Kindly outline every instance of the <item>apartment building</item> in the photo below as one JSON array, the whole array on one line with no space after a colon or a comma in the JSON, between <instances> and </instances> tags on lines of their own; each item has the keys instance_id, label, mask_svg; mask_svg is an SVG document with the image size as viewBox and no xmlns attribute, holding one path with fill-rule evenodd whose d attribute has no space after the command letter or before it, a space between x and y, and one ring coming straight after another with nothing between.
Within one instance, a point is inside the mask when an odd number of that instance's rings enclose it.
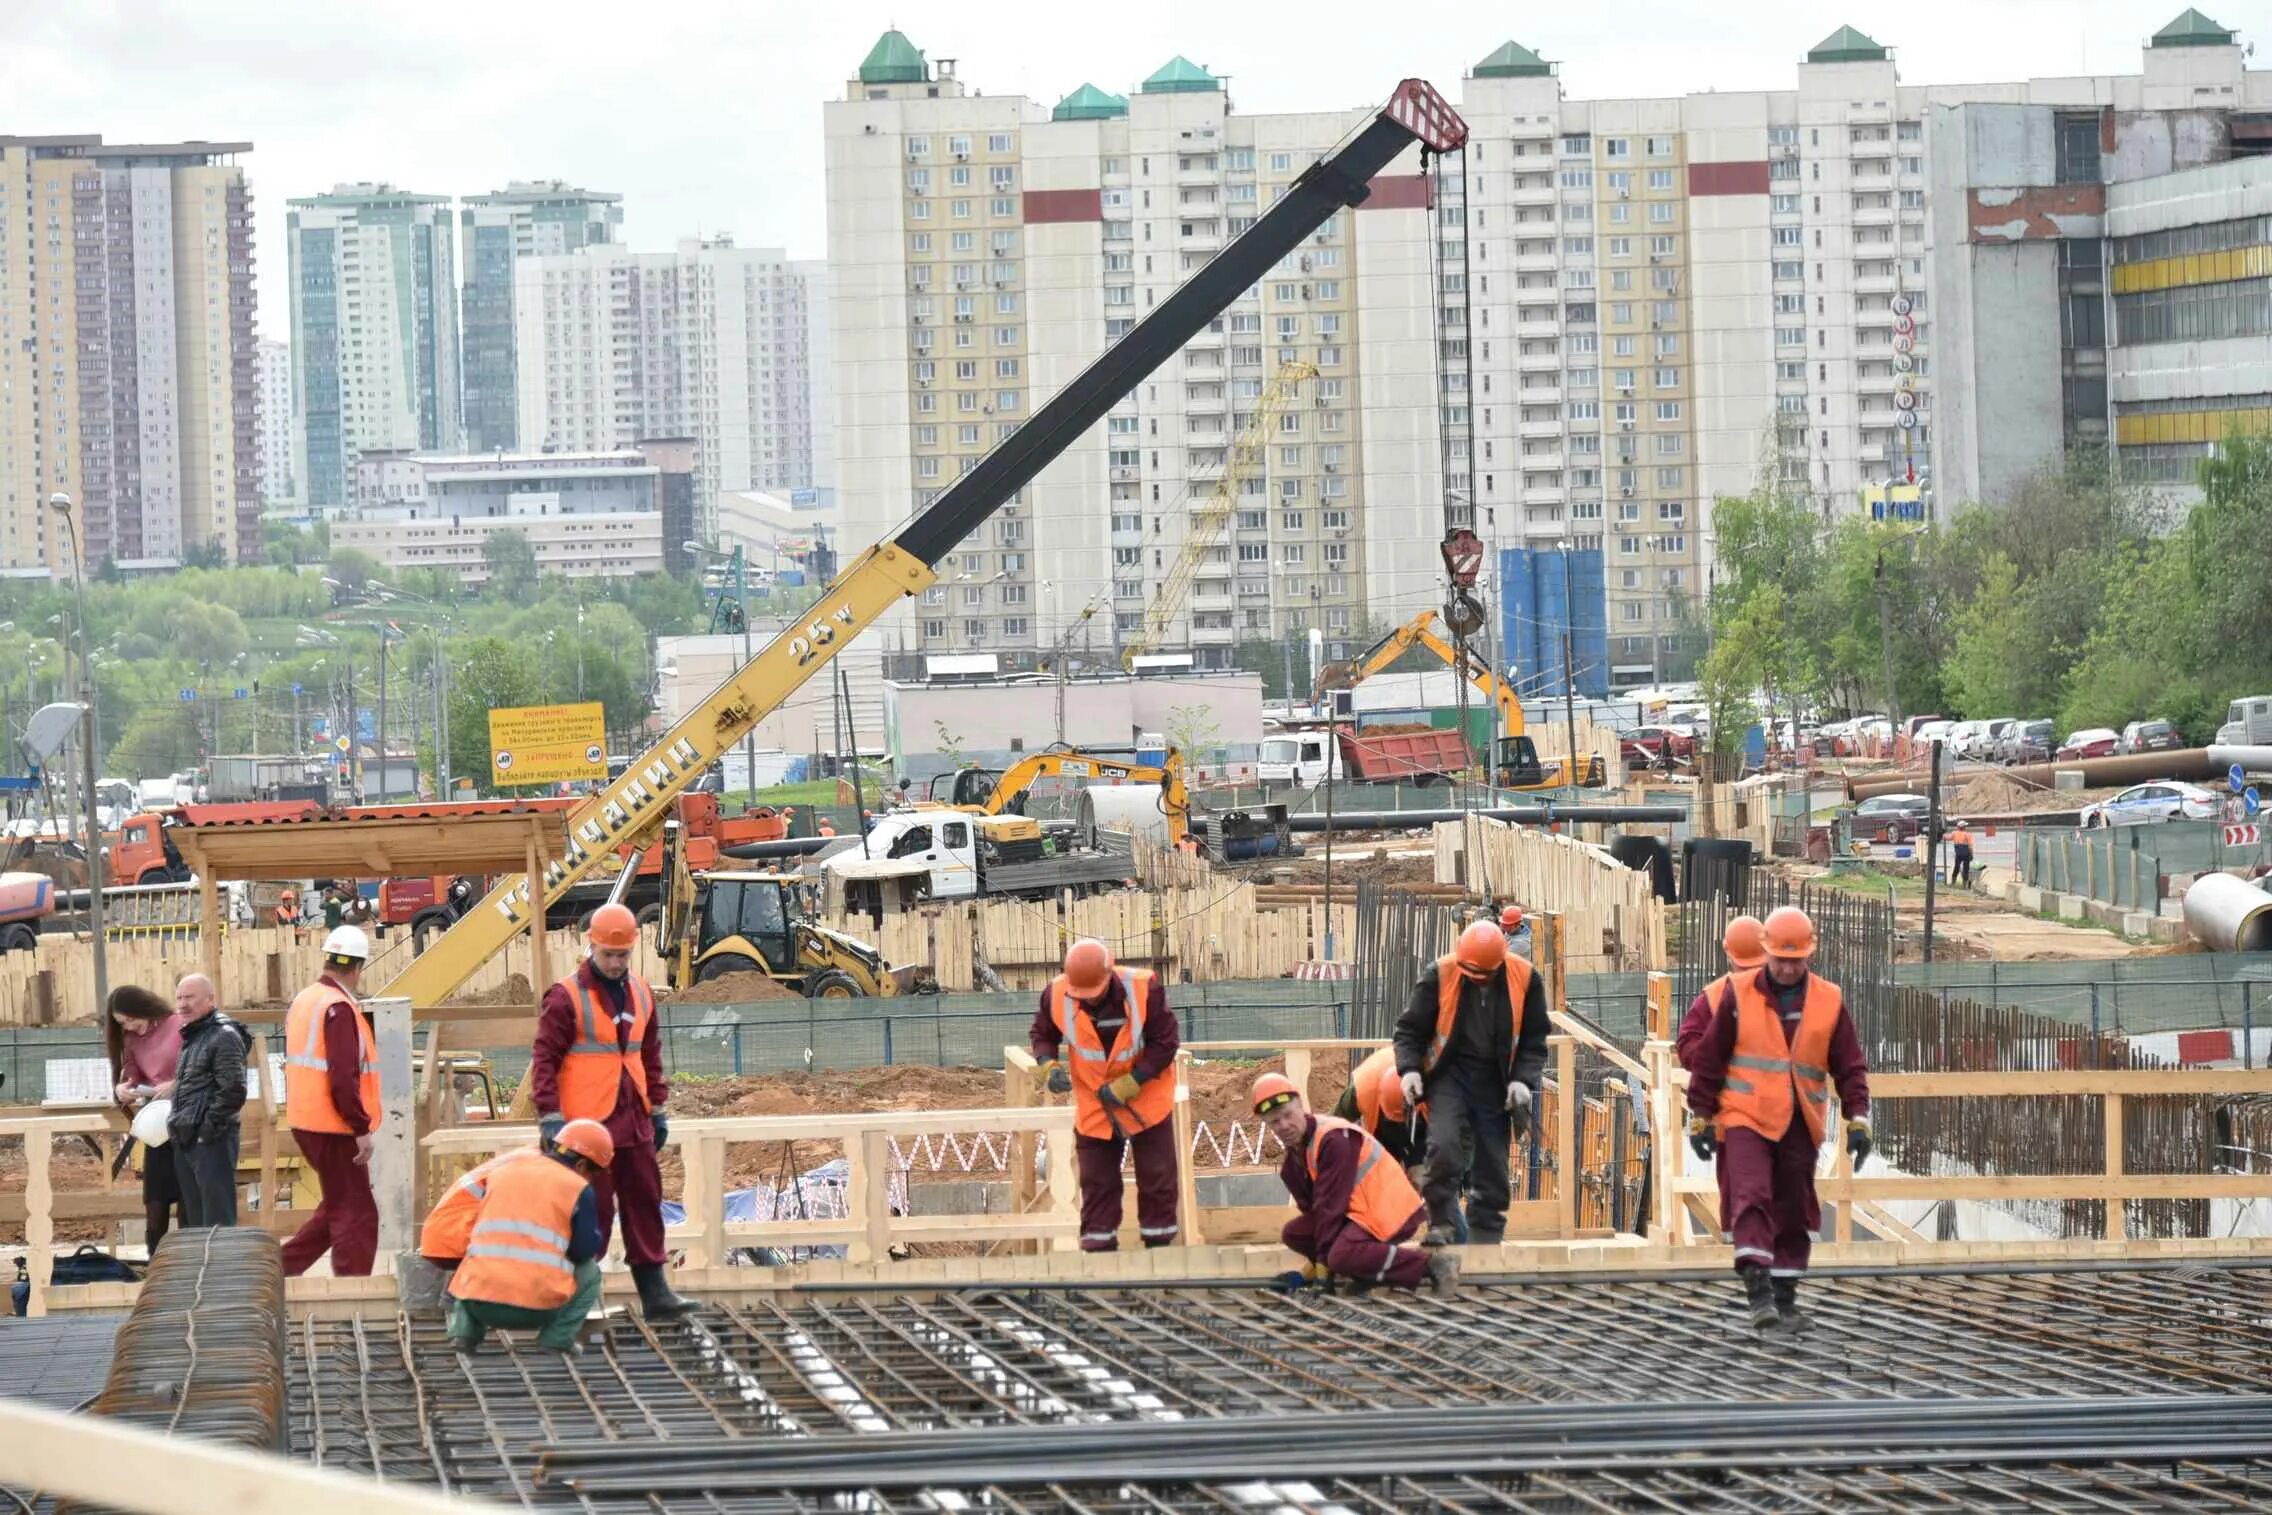
<instances>
[{"instance_id":1,"label":"apartment building","mask_svg":"<svg viewBox=\"0 0 2272 1515\"><path fill-rule=\"evenodd\" d=\"M530 256L517 261L515 305L519 432L524 448L596 450L625 446L645 436L687 436L696 444L695 488L704 539L713 532L713 503L720 490L809 488L818 464L807 312L812 278L775 249L738 249L729 238L682 241L672 253L640 254L606 243L559 256Z\"/></svg>"},{"instance_id":2,"label":"apartment building","mask_svg":"<svg viewBox=\"0 0 2272 1515\"><path fill-rule=\"evenodd\" d=\"M461 326L465 444L471 451L513 450L518 444L518 405L515 363L515 267L521 258L569 254L585 246L619 242L623 214L620 194L582 190L557 181L513 182L501 191L465 198L459 213L463 286Z\"/></svg>"},{"instance_id":3,"label":"apartment building","mask_svg":"<svg viewBox=\"0 0 2272 1515\"><path fill-rule=\"evenodd\" d=\"M1428 190L1414 152L1380 176L1363 208L1338 215L1133 393L942 565L942 579L898 625L906 651L1044 650L1105 604L1124 646L1171 582L1189 585L1158 650L1191 652L1200 666L1227 666L1236 641L1319 627L1340 656L1368 620L1404 617L1434 599L1443 484ZM839 491L846 551L865 548L942 491L1257 216L1301 172L1370 116L1362 109L1267 117L1236 114L1223 80L1179 56L1123 97L1086 84L1048 108L1022 96L975 92L896 31L885 34L826 110ZM1261 414L1270 380L1296 363L1316 368L1275 414ZM1241 468L1234 443L1259 423L1253 467ZM1201 523L1192 574L1178 573L1193 523Z\"/></svg>"},{"instance_id":4,"label":"apartment building","mask_svg":"<svg viewBox=\"0 0 2272 1515\"><path fill-rule=\"evenodd\" d=\"M262 472L262 505L269 509L289 508L297 500L293 468L291 355L288 343L263 338L257 342L257 432Z\"/></svg>"},{"instance_id":5,"label":"apartment building","mask_svg":"<svg viewBox=\"0 0 2272 1515\"><path fill-rule=\"evenodd\" d=\"M399 450L455 451L461 431L458 313L449 197L415 194L383 184L340 184L331 193L289 200L288 245L293 372L295 473L309 506L318 513L343 507L350 497L356 460L363 452Z\"/></svg>"},{"instance_id":6,"label":"apartment building","mask_svg":"<svg viewBox=\"0 0 2272 1515\"><path fill-rule=\"evenodd\" d=\"M104 144L99 136L0 136L0 573L31 577L60 571L67 548L46 502L58 492L75 501L75 527L85 560L137 571L175 567L191 554L258 560L260 489L250 192L239 160L250 143Z\"/></svg>"}]
</instances>

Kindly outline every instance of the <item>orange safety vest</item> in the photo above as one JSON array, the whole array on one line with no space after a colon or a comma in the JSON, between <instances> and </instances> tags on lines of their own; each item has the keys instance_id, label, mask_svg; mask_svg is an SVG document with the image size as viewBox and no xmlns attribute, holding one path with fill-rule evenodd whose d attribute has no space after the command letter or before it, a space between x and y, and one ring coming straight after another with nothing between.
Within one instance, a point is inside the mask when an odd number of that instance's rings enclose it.
<instances>
[{"instance_id":1,"label":"orange safety vest","mask_svg":"<svg viewBox=\"0 0 2272 1515\"><path fill-rule=\"evenodd\" d=\"M339 1004L349 1007L359 1042L358 1080L361 1103L375 1133L381 1120L380 1090L372 1032L352 993L320 980L299 992L291 1003L286 1016L286 1103L288 1124L297 1130L348 1135L350 1129L335 1107L331 1095L324 1029L330 1008Z\"/></svg>"},{"instance_id":2,"label":"orange safety vest","mask_svg":"<svg viewBox=\"0 0 2272 1515\"><path fill-rule=\"evenodd\" d=\"M422 1256L438 1259L463 1259L477 1213L488 1192L490 1182L500 1168L544 1156L538 1147L511 1149L480 1164L459 1178L437 1202L422 1226L418 1250Z\"/></svg>"},{"instance_id":3,"label":"orange safety vest","mask_svg":"<svg viewBox=\"0 0 2272 1515\"><path fill-rule=\"evenodd\" d=\"M462 1263L451 1280L449 1292L458 1298L536 1310L554 1309L567 1302L575 1291L574 1266L566 1257L576 1207L588 1184L559 1161L517 1162L494 1170L474 1216Z\"/></svg>"},{"instance_id":4,"label":"orange safety vest","mask_svg":"<svg viewBox=\"0 0 2272 1515\"><path fill-rule=\"evenodd\" d=\"M1732 971L1713 980L1705 986L1701 995L1711 1012L1704 1023L1705 1033L1708 1033L1711 1022L1711 1014L1716 1014L1719 997L1735 977L1735 973ZM1689 1066L1684 1057L1681 1065L1685 1068ZM1675 1026L1676 1039L1680 1029Z\"/></svg>"},{"instance_id":5,"label":"orange safety vest","mask_svg":"<svg viewBox=\"0 0 2272 1515\"><path fill-rule=\"evenodd\" d=\"M1392 1160L1380 1142L1355 1124L1331 1116L1314 1116L1314 1126L1306 1157L1313 1190L1317 1181L1320 1145L1330 1132L1342 1129L1357 1132L1363 1147L1348 1204L1348 1219L1377 1240L1388 1241L1403 1229L1423 1203L1401 1166Z\"/></svg>"},{"instance_id":6,"label":"orange safety vest","mask_svg":"<svg viewBox=\"0 0 2272 1515\"><path fill-rule=\"evenodd\" d=\"M1351 1075L1351 1084L1360 1119L1358 1123L1368 1135L1377 1133L1382 1115L1380 1104L1380 1075L1383 1069L1394 1067L1395 1052L1393 1045L1378 1049L1363 1060Z\"/></svg>"},{"instance_id":7,"label":"orange safety vest","mask_svg":"<svg viewBox=\"0 0 2272 1515\"><path fill-rule=\"evenodd\" d=\"M579 971L561 980L577 1018L577 1036L563 1057L558 1075L559 1113L568 1119L588 1118L605 1122L615 1110L622 1077L628 1075L644 1109L651 1109L642 1054L644 1040L651 1032L656 1005L651 988L636 975L626 975L632 1019L628 1037L618 1042L617 1022L597 993L587 987Z\"/></svg>"},{"instance_id":8,"label":"orange safety vest","mask_svg":"<svg viewBox=\"0 0 2272 1515\"><path fill-rule=\"evenodd\" d=\"M1446 1047L1457 1016L1460 987L1465 980L1455 955L1446 955L1438 960L1438 1013L1434 1036L1428 1048L1422 1069L1424 1077L1432 1072ZM1519 1044L1524 1001L1534 970L1528 961L1510 952L1504 960L1512 1028L1511 1047Z\"/></svg>"},{"instance_id":9,"label":"orange safety vest","mask_svg":"<svg viewBox=\"0 0 2272 1515\"><path fill-rule=\"evenodd\" d=\"M1781 1016L1753 973L1735 983L1737 1025L1736 1044L1723 1087L1715 1124L1722 1135L1731 1127L1749 1128L1771 1142L1779 1141L1790 1126L1794 1104L1803 1112L1810 1135L1817 1145L1823 1140L1831 1095L1827 1065L1832 1037L1844 1005L1840 989L1810 972L1796 1042L1787 1042Z\"/></svg>"},{"instance_id":10,"label":"orange safety vest","mask_svg":"<svg viewBox=\"0 0 2272 1515\"><path fill-rule=\"evenodd\" d=\"M1076 1097L1076 1132L1099 1140L1149 1129L1173 1113L1175 1079L1166 1075L1143 1082L1135 1099L1115 1112L1107 1109L1098 1091L1108 1082L1131 1071L1144 1046L1144 1025L1149 991L1154 976L1150 970L1126 969L1115 972L1127 1002L1127 1018L1109 1051L1103 1046L1092 1019L1076 1012L1076 1003L1061 973L1051 983L1052 1017L1068 1054L1068 1068Z\"/></svg>"},{"instance_id":11,"label":"orange safety vest","mask_svg":"<svg viewBox=\"0 0 2272 1515\"><path fill-rule=\"evenodd\" d=\"M1973 844L1973 838L1968 829L1960 827L1949 835L1948 840L1953 847L1961 847L1970 848Z\"/></svg>"}]
</instances>

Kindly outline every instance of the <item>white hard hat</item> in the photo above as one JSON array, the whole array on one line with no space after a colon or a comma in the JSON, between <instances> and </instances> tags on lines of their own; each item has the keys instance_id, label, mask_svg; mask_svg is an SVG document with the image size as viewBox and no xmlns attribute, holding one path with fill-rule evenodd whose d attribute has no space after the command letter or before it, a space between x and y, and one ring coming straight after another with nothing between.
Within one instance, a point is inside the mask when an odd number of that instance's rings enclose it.
<instances>
[{"instance_id":1,"label":"white hard hat","mask_svg":"<svg viewBox=\"0 0 2272 1515\"><path fill-rule=\"evenodd\" d=\"M150 1101L137 1111L131 1123L131 1135L150 1149L166 1145L169 1137L168 1124L171 1108L171 1099L160 1098Z\"/></svg>"},{"instance_id":2,"label":"white hard hat","mask_svg":"<svg viewBox=\"0 0 2272 1515\"><path fill-rule=\"evenodd\" d=\"M322 950L326 957L350 958L359 961L367 961L371 954L370 943L367 935L361 928L351 925L342 925L333 929L326 937Z\"/></svg>"}]
</instances>

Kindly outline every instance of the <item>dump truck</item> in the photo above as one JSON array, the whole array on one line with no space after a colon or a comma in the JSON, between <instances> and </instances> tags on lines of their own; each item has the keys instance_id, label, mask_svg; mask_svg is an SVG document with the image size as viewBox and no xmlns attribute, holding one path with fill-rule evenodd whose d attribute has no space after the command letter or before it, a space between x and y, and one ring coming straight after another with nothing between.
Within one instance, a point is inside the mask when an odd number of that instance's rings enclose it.
<instances>
[{"instance_id":1,"label":"dump truck","mask_svg":"<svg viewBox=\"0 0 2272 1515\"><path fill-rule=\"evenodd\" d=\"M1472 765L1472 755L1459 733L1450 729L1409 732L1370 733L1345 727L1290 729L1265 737L1260 747L1257 774L1263 784L1291 784L1310 789L1327 781L1329 740L1335 755L1329 771L1335 783L1410 783L1421 788L1456 775Z\"/></svg>"}]
</instances>

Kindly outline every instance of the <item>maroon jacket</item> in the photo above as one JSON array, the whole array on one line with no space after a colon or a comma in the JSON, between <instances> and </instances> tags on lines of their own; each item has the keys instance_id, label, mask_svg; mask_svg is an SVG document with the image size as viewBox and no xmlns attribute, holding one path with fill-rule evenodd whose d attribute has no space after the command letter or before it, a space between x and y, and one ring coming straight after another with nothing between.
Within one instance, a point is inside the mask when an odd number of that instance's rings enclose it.
<instances>
[{"instance_id":1,"label":"maroon jacket","mask_svg":"<svg viewBox=\"0 0 2272 1515\"><path fill-rule=\"evenodd\" d=\"M1306 1152L1316 1129L1316 1115L1309 1115L1299 1146L1287 1149L1279 1174L1297 1209L1310 1218L1320 1258L1328 1255L1344 1227L1350 1224L1348 1209L1364 1145L1361 1132L1343 1131L1331 1132L1319 1147L1317 1179L1312 1185Z\"/></svg>"},{"instance_id":2,"label":"maroon jacket","mask_svg":"<svg viewBox=\"0 0 2272 1515\"><path fill-rule=\"evenodd\" d=\"M562 1059L579 1035L575 1005L564 980L549 987L544 996L529 1069L534 1107L541 1113L559 1111L559 1073ZM627 1073L622 1076L615 1108L605 1124L617 1148L652 1144L654 1136L650 1113L642 1107ZM629 1036L628 980L610 980L596 973L588 959L578 966L575 977L598 994L601 1004L615 1015L619 1047ZM660 1012L640 1047L648 1096L653 1108L664 1108L670 1091L662 1060Z\"/></svg>"},{"instance_id":3,"label":"maroon jacket","mask_svg":"<svg viewBox=\"0 0 2272 1515\"><path fill-rule=\"evenodd\" d=\"M323 1031L329 1091L335 1110L353 1135L361 1136L374 1130L374 1114L364 1110L360 1096L360 1070L363 1060L363 1050L355 1022L362 1015L351 992L340 986L328 973L318 978L342 997L325 1012Z\"/></svg>"},{"instance_id":4,"label":"maroon jacket","mask_svg":"<svg viewBox=\"0 0 2272 1515\"><path fill-rule=\"evenodd\" d=\"M1163 978L1153 974L1145 1008L1144 1047L1134 1061L1133 1072L1140 1082L1149 1082L1171 1068L1180 1045L1180 1026L1168 1007ZM1110 1050L1128 1017L1120 977L1116 972L1101 1002L1093 1007L1079 1006L1075 1013L1089 1016L1103 1046ZM1059 1054L1062 1038L1052 1013L1053 988L1044 988L1028 1035L1032 1054L1039 1063L1054 1060Z\"/></svg>"},{"instance_id":5,"label":"maroon jacket","mask_svg":"<svg viewBox=\"0 0 2272 1515\"><path fill-rule=\"evenodd\" d=\"M1692 1002L1678 1029L1675 1041L1676 1057L1683 1068L1691 1068L1694 1061L1695 1049L1711 1023L1714 1007L1707 992L1700 992Z\"/></svg>"},{"instance_id":6,"label":"maroon jacket","mask_svg":"<svg viewBox=\"0 0 2272 1515\"><path fill-rule=\"evenodd\" d=\"M1716 1115L1728 1069L1736 1049L1738 1017L1733 983L1723 991L1712 1011L1711 1021L1697 1042L1689 1066L1688 1106L1693 1113L1707 1117ZM1851 1009L1843 1004L1830 1041L1828 1069L1847 1118L1867 1116L1869 1103L1866 1060L1853 1025ZM1764 968L1758 970L1758 984L1773 1001L1777 991Z\"/></svg>"}]
</instances>

